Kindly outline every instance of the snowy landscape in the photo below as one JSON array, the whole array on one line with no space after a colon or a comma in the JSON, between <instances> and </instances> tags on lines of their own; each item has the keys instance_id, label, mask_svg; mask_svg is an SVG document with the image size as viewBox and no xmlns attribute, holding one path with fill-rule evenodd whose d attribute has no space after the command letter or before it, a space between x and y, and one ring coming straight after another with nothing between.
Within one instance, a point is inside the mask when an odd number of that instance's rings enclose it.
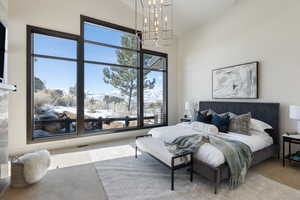
<instances>
[{"instance_id":1,"label":"snowy landscape","mask_svg":"<svg viewBox=\"0 0 300 200\"><path fill-rule=\"evenodd\" d=\"M38 138L41 137L49 137L61 134L75 134L76 130L76 119L77 115L76 100L76 95L73 88L65 89L48 89L44 88L36 91L34 97L34 101L35 113L34 111L35 126L34 137ZM94 93L87 91L85 93L84 111L85 121L85 129L87 133L95 131L105 130L106 129L132 127L137 126L137 107L136 96L132 98L130 110L128 110L128 98L116 90L114 90L109 93ZM149 117L152 119L145 119L144 123L149 125L161 122L163 92L161 88L154 88L144 91L144 104L145 108L144 113L145 118ZM100 129L97 123L100 117L103 122L102 129ZM129 119L129 125L126 125L125 120L127 116ZM68 119L70 122L67 129L65 123ZM124 118L124 120L113 120L118 118Z\"/></svg>"},{"instance_id":2,"label":"snowy landscape","mask_svg":"<svg viewBox=\"0 0 300 200\"><path fill-rule=\"evenodd\" d=\"M93 48L90 44L85 44L85 59L99 61L108 63L107 65L97 65L86 63L84 65L84 125L85 133L91 133L109 129L117 129L138 126L137 119L138 114L137 103L137 92L139 76L137 62L137 51L134 50L130 51L122 49ZM34 64L34 130L33 137L35 138L59 136L63 134L76 134L77 106L77 74L75 62L63 61L34 57ZM144 125L150 125L162 123L163 105L163 81L164 73L157 70L164 69L165 63L165 58L146 54L143 55L144 72ZM46 36L35 34L34 36L35 52L45 52L56 55L58 53L67 57L73 58L76 54L71 51L62 51L67 47L71 47L69 41L56 41ZM127 48L135 49L137 45L137 37L127 33L119 33L115 39L119 46ZM88 35L92 36L91 40L99 40L103 38L103 27L87 25L86 29L91 31ZM110 66L109 63L116 63L121 66ZM54 44L59 45L52 48L48 47ZM58 73L62 75L62 78L57 78ZM106 35L109 39L112 35Z\"/></svg>"}]
</instances>

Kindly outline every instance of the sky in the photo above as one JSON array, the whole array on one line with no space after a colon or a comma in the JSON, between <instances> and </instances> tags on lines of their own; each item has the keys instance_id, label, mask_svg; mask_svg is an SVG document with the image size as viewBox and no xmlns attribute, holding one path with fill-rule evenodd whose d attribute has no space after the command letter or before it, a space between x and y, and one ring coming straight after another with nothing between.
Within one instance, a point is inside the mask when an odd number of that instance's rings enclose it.
<instances>
[{"instance_id":1,"label":"sky","mask_svg":"<svg viewBox=\"0 0 300 200\"><path fill-rule=\"evenodd\" d=\"M59 89L57 88L65 89L76 86L76 62L59 60L41 58L35 57L34 62L34 75L42 80L48 88ZM76 59L77 49L77 45L76 41L51 37L39 34L34 34L34 54L38 54L68 58ZM85 63L85 91L95 94L108 94L115 92L116 88L108 84L104 83L102 69L108 66L89 64ZM106 43L118 46L121 46L121 39L123 32L88 24L85 24L85 39L98 42ZM93 61L97 61L117 64L116 49L89 44L85 44L85 59ZM163 82L161 72L151 72L147 77L152 80L154 77L156 80L156 85L154 90L161 90Z\"/></svg>"}]
</instances>

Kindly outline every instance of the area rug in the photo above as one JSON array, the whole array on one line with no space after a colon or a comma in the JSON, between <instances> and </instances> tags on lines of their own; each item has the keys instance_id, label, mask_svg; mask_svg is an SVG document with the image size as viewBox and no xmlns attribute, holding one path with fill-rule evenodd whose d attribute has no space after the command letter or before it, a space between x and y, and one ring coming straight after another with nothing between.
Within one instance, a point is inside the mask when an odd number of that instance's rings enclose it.
<instances>
[{"instance_id":1,"label":"area rug","mask_svg":"<svg viewBox=\"0 0 300 200\"><path fill-rule=\"evenodd\" d=\"M152 200L156 199L165 200L235 200L270 200L281 200L285 199L292 200L300 200L300 191L294 189L269 179L265 177L250 171L247 176L246 182L238 188L231 191L226 183L221 184L218 195L213 194L213 185L202 177L195 175L193 183L189 182L189 174L186 169L183 169L175 172L175 191L170 191L170 170L159 162L149 156L142 154L136 159L133 157L126 157L102 161L95 163L96 170L99 177L103 184L109 200Z\"/></svg>"}]
</instances>

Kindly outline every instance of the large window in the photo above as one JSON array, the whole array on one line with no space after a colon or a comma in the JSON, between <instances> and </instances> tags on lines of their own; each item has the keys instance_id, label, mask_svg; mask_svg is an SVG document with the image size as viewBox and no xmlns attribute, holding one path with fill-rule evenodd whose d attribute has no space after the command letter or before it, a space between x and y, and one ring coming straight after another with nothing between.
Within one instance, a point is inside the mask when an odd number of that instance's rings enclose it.
<instances>
[{"instance_id":1,"label":"large window","mask_svg":"<svg viewBox=\"0 0 300 200\"><path fill-rule=\"evenodd\" d=\"M138 79L140 70L139 59L140 52L138 38L135 34L114 29L106 26L102 26L101 22L91 23L88 18L83 22L84 36L84 63L85 85L84 115L86 124L85 129L86 133L110 129L125 129L139 126L138 119L138 108L139 104L138 97L138 87L139 81ZM99 123L93 123L95 119Z\"/></svg>"},{"instance_id":2,"label":"large window","mask_svg":"<svg viewBox=\"0 0 300 200\"><path fill-rule=\"evenodd\" d=\"M79 37L73 35L32 27L28 27L29 34L28 53L28 61L30 65L28 68L28 85L32 87L28 89L28 105L31 105L28 111L28 121L30 120L28 126L30 133L30 139L46 138L64 136L76 135L77 107L77 98L76 92L78 55L77 54L78 43Z\"/></svg>"},{"instance_id":3,"label":"large window","mask_svg":"<svg viewBox=\"0 0 300 200\"><path fill-rule=\"evenodd\" d=\"M29 26L27 27L28 35L27 45L28 53L27 57L28 61L28 88L27 92L28 110L28 132L27 136L28 142L59 138L74 137L85 135L110 133L125 130L144 128L155 126L167 125L167 54L141 49L140 38L136 35L134 30L87 17L81 15L81 32L80 36Z\"/></svg>"}]
</instances>

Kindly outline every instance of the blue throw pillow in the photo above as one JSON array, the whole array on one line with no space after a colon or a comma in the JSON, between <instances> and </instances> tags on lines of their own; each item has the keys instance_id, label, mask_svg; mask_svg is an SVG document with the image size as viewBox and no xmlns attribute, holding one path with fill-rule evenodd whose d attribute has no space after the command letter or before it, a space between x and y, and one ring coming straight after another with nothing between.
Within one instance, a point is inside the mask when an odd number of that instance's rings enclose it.
<instances>
[{"instance_id":1,"label":"blue throw pillow","mask_svg":"<svg viewBox=\"0 0 300 200\"><path fill-rule=\"evenodd\" d=\"M212 115L210 115L202 114L199 110L196 120L197 121L205 123L211 123Z\"/></svg>"},{"instance_id":2,"label":"blue throw pillow","mask_svg":"<svg viewBox=\"0 0 300 200\"><path fill-rule=\"evenodd\" d=\"M230 116L228 115L222 116L222 117L217 115L213 115L212 117L211 124L215 125L219 130L221 132L227 133L228 131L230 120Z\"/></svg>"}]
</instances>

